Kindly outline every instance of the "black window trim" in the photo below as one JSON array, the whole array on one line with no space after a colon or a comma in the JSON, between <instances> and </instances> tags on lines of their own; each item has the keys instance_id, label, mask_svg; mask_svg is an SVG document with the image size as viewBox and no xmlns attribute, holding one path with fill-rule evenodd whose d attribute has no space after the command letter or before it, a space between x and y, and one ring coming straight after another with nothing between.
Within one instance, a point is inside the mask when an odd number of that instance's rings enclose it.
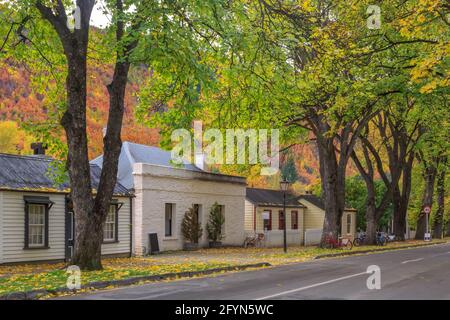
<instances>
[{"instance_id":1,"label":"black window trim","mask_svg":"<svg viewBox=\"0 0 450 320\"><path fill-rule=\"evenodd\" d=\"M32 250L49 249L49 212L54 204L48 197L36 196L24 196L24 203L25 201L24 209L25 213L24 230L24 250ZM39 205L45 205L45 215L44 220L45 224L44 231L45 232L44 237L44 246L31 246L30 248L29 241L29 205L34 205L32 204Z\"/></svg>"},{"instance_id":2,"label":"black window trim","mask_svg":"<svg viewBox=\"0 0 450 320\"><path fill-rule=\"evenodd\" d=\"M164 228L165 233L164 233L166 238L170 238L174 236L173 233L174 214L175 203L165 203L165 214L164 221L165 223ZM166 229L167 218L166 213L167 205L170 205L170 214L171 212L170 221L170 234L167 234Z\"/></svg>"}]
</instances>

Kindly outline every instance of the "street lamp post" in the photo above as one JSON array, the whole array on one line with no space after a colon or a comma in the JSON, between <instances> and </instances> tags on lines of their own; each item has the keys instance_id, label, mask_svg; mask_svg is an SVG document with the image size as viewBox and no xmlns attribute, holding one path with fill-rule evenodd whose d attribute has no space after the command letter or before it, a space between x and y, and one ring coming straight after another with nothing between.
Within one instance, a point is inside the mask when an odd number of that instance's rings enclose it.
<instances>
[{"instance_id":1,"label":"street lamp post","mask_svg":"<svg viewBox=\"0 0 450 320\"><path fill-rule=\"evenodd\" d=\"M286 215L286 192L289 186L289 182L283 179L284 180L280 181L280 188L283 192L283 225L284 223L283 230L283 244L284 252L287 253L287 233L286 228L287 230L286 223L287 218Z\"/></svg>"}]
</instances>

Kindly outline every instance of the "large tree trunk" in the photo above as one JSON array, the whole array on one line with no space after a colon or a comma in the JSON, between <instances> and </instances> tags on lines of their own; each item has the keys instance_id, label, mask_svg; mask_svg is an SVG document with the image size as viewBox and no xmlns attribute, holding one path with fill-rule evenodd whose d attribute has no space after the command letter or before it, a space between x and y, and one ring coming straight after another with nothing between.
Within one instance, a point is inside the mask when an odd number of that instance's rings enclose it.
<instances>
[{"instance_id":1,"label":"large tree trunk","mask_svg":"<svg viewBox=\"0 0 450 320\"><path fill-rule=\"evenodd\" d=\"M68 107L63 117L61 122L65 130L68 143L68 167L71 190L71 196L75 217L75 248L72 263L77 265L83 269L93 270L101 268L100 255L101 245L102 241L95 232L96 228L92 225L98 221L93 210L92 190L90 178L90 168L88 156L88 150L86 129L86 59L81 55L72 61L69 61L69 68L67 80L68 94Z\"/></svg>"},{"instance_id":2,"label":"large tree trunk","mask_svg":"<svg viewBox=\"0 0 450 320\"><path fill-rule=\"evenodd\" d=\"M375 204L369 203L367 203L366 214L365 213L366 221L366 235L365 244L375 244L376 240L376 234L378 227L378 225L379 221L377 221L376 216L376 211Z\"/></svg>"},{"instance_id":3,"label":"large tree trunk","mask_svg":"<svg viewBox=\"0 0 450 320\"><path fill-rule=\"evenodd\" d=\"M363 178L367 188L366 210L365 214L366 222L366 237L365 242L368 244L374 244L375 242L378 225L379 220L377 215L376 200L375 186L374 177L374 171L372 163L369 154L369 150L365 144L361 147L365 160L367 169L365 169L362 163L357 156L356 152L352 152L352 158L361 175Z\"/></svg>"},{"instance_id":4,"label":"large tree trunk","mask_svg":"<svg viewBox=\"0 0 450 320\"><path fill-rule=\"evenodd\" d=\"M448 218L448 220L446 230L445 236L448 237L450 237L450 218Z\"/></svg>"},{"instance_id":5,"label":"large tree trunk","mask_svg":"<svg viewBox=\"0 0 450 320\"><path fill-rule=\"evenodd\" d=\"M390 181L383 167L383 163L379 152L368 138L366 135L369 131L369 127L367 126L364 134L360 134L361 148L365 161L365 167L361 161L360 161L356 152L352 152L352 159L365 182L367 190L366 209L366 243L371 244L376 244L376 233L378 229L379 222L391 201L393 188L398 182L398 174L391 175L391 179ZM374 176L374 167L376 166L378 172L386 186L386 190L377 207L376 200L376 192ZM375 165L372 162L372 156L375 162Z\"/></svg>"},{"instance_id":6,"label":"large tree trunk","mask_svg":"<svg viewBox=\"0 0 450 320\"><path fill-rule=\"evenodd\" d=\"M327 238L337 239L340 232L341 220L345 207L345 181L347 165L353 151L360 132L371 118L373 114L369 112L358 121L350 121L337 133L334 136L330 137L331 128L326 119L321 112L310 112L308 119L311 129L316 136L319 158L321 181L325 211L325 216L321 244L322 247L327 246Z\"/></svg>"},{"instance_id":7,"label":"large tree trunk","mask_svg":"<svg viewBox=\"0 0 450 320\"><path fill-rule=\"evenodd\" d=\"M410 195L411 189L411 180L412 168L414 157L412 153L411 153L408 160L405 162L402 173L402 188L401 192L398 187L394 188L393 193L394 215L394 233L397 238L401 240L405 240L406 227L407 223L407 213Z\"/></svg>"},{"instance_id":8,"label":"large tree trunk","mask_svg":"<svg viewBox=\"0 0 450 320\"><path fill-rule=\"evenodd\" d=\"M85 1L78 0L76 5L80 8L79 27L72 32L67 28L67 18L62 1L57 1L55 10L46 7L39 0L36 4L43 17L53 25L63 45L68 67L66 83L67 97L67 108L61 120L61 124L65 129L68 148L68 157L67 162L70 182L71 196L75 218L75 244L73 262L81 268L91 270L101 268L100 256L101 244L99 233L94 233L103 226L98 220L93 210L92 189L90 177L90 166L88 156L88 145L86 129L86 102L87 88L86 84L87 72L87 51L89 35L89 23L91 14L95 1L91 0Z\"/></svg>"},{"instance_id":9,"label":"large tree trunk","mask_svg":"<svg viewBox=\"0 0 450 320\"><path fill-rule=\"evenodd\" d=\"M404 205L403 204L400 190L397 188L395 188L393 194L394 219L394 233L397 239L402 240L406 239L405 238L406 226L406 221L407 211Z\"/></svg>"},{"instance_id":10,"label":"large tree trunk","mask_svg":"<svg viewBox=\"0 0 450 320\"><path fill-rule=\"evenodd\" d=\"M446 230L446 234L445 232L446 237L450 237L450 217L448 217L448 220Z\"/></svg>"},{"instance_id":11,"label":"large tree trunk","mask_svg":"<svg viewBox=\"0 0 450 320\"><path fill-rule=\"evenodd\" d=\"M325 208L325 216L322 237L321 246L327 246L326 240L327 237L334 239L337 239L340 231L340 223L344 208L345 186L345 170L340 169L336 156L333 139L322 139L322 143L318 143L321 180L324 204Z\"/></svg>"},{"instance_id":12,"label":"large tree trunk","mask_svg":"<svg viewBox=\"0 0 450 320\"><path fill-rule=\"evenodd\" d=\"M61 123L65 130L68 146L68 165L72 200L75 217L75 247L72 262L85 270L97 270L102 268L101 261L101 247L103 240L103 227L117 180L118 160L121 149L121 131L124 108L124 99L129 69L129 55L137 45L139 40L134 34L139 27L140 20L136 18L131 27L130 37L126 38L124 34L125 25L121 14L124 10L122 0L116 0L115 5L117 10L116 33L117 46L116 51L116 62L113 79L108 88L110 99L110 106L107 131L104 141L104 161L95 199L93 199L88 154L88 147L86 127L86 92L87 50L89 38L90 20L95 0L76 0L79 9L79 13L77 26L73 32L67 27L67 18L64 5L61 0L57 0L52 3L52 7L47 7L40 1L36 1L36 6L44 18L49 21L57 32L63 46L68 65L67 88L67 109L62 118Z\"/></svg>"},{"instance_id":13,"label":"large tree trunk","mask_svg":"<svg viewBox=\"0 0 450 320\"><path fill-rule=\"evenodd\" d=\"M404 240L406 231L407 219L407 213L411 189L411 178L415 152L411 146L415 143L420 135L418 121L410 132L403 124L403 119L392 116L388 111L378 116L377 126L381 136L385 141L384 145L387 151L391 176L398 179L392 186L392 200L394 211L394 233L397 239ZM406 99L406 107L411 109L415 102Z\"/></svg>"},{"instance_id":14,"label":"large tree trunk","mask_svg":"<svg viewBox=\"0 0 450 320\"><path fill-rule=\"evenodd\" d=\"M418 240L424 239L425 233L427 232L426 227L427 229L427 217L429 221L430 215L425 214L423 210L426 207L431 207L433 202L433 198L435 182L437 171L436 167L434 163L425 164L424 173L425 186L423 194L422 201L421 211L418 218L417 223L415 239Z\"/></svg>"},{"instance_id":15,"label":"large tree trunk","mask_svg":"<svg viewBox=\"0 0 450 320\"><path fill-rule=\"evenodd\" d=\"M445 209L445 188L446 168L447 164L446 157L442 157L440 165L437 183L437 207L436 214L434 218L433 229L433 238L441 239L443 234L443 220ZM447 229L447 234L449 231Z\"/></svg>"}]
</instances>

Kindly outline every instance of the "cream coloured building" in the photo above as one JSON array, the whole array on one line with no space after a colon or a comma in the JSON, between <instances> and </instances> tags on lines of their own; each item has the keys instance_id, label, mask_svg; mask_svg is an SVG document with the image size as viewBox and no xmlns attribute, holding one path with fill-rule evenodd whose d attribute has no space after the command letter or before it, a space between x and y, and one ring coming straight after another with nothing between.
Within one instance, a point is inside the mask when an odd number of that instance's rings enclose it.
<instances>
[{"instance_id":1,"label":"cream coloured building","mask_svg":"<svg viewBox=\"0 0 450 320\"><path fill-rule=\"evenodd\" d=\"M286 199L286 219L284 218L283 209L283 191L252 188L247 188L246 192L245 209L245 229L247 237L253 234L264 234L264 244L267 246L281 246L283 243L284 221L286 221L287 244L312 245L319 243L322 233L325 214L323 201L319 197L309 194L296 196L287 192ZM356 210L350 209L345 209L341 223L341 236L348 238L353 239L356 233Z\"/></svg>"}]
</instances>

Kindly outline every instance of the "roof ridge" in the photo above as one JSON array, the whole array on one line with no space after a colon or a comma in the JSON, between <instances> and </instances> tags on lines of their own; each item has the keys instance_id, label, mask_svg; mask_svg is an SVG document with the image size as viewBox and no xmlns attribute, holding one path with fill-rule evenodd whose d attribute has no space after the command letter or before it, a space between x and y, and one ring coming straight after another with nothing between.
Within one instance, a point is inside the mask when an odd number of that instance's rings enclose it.
<instances>
[{"instance_id":1,"label":"roof ridge","mask_svg":"<svg viewBox=\"0 0 450 320\"><path fill-rule=\"evenodd\" d=\"M51 157L39 155L40 156L34 155L19 155L3 153L0 153L0 157L5 157L18 158L30 160L46 161L47 162L56 161L60 161Z\"/></svg>"},{"instance_id":2,"label":"roof ridge","mask_svg":"<svg viewBox=\"0 0 450 320\"><path fill-rule=\"evenodd\" d=\"M159 147L143 144L129 141L125 141L121 144L135 145L147 147L151 148L155 148L162 149L160 150L166 151Z\"/></svg>"},{"instance_id":3,"label":"roof ridge","mask_svg":"<svg viewBox=\"0 0 450 320\"><path fill-rule=\"evenodd\" d=\"M129 145L134 143L126 142L122 144L122 149L124 152L130 164L132 164L132 165L137 162L135 160L134 158L131 154L131 152L129 148Z\"/></svg>"},{"instance_id":4,"label":"roof ridge","mask_svg":"<svg viewBox=\"0 0 450 320\"><path fill-rule=\"evenodd\" d=\"M251 187L247 187L247 189L263 190L266 191L275 191L280 192L283 190L273 189L259 188Z\"/></svg>"}]
</instances>

